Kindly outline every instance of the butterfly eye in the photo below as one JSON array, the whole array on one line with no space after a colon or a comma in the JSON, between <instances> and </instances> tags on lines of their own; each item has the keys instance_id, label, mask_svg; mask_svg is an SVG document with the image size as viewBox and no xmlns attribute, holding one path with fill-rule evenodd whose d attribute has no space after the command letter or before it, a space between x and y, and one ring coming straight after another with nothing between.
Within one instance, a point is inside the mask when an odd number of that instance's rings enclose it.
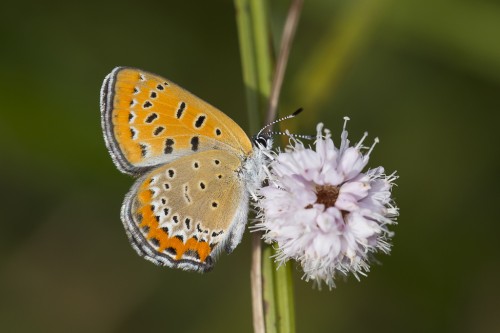
<instances>
[{"instance_id":1,"label":"butterfly eye","mask_svg":"<svg viewBox=\"0 0 500 333\"><path fill-rule=\"evenodd\" d=\"M252 141L253 141L254 146L258 147L267 148L268 148L268 142L267 137L260 135L262 136L255 136Z\"/></svg>"}]
</instances>

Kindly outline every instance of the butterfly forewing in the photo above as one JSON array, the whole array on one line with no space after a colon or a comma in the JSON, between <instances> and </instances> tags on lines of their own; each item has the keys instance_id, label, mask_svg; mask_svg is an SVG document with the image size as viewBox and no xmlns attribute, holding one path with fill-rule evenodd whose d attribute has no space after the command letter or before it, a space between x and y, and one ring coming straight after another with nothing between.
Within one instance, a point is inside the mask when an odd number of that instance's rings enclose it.
<instances>
[{"instance_id":1,"label":"butterfly forewing","mask_svg":"<svg viewBox=\"0 0 500 333\"><path fill-rule=\"evenodd\" d=\"M210 270L217 255L223 249L230 253L241 240L248 213L248 196L243 183L238 174L241 170L241 160L233 153L221 150L211 150L183 157L156 169L138 179L125 199L122 209L122 218L129 237L134 247L140 255L157 264L202 272Z\"/></svg>"},{"instance_id":2,"label":"butterfly forewing","mask_svg":"<svg viewBox=\"0 0 500 333\"><path fill-rule=\"evenodd\" d=\"M105 78L101 92L101 101L102 123L107 146L117 167L123 172L131 174L139 174L155 166L172 161L179 157L208 150L217 149L232 151L235 155L246 156L251 153L252 147L249 138L239 126L222 112L170 81L159 76L136 69L123 67L117 67Z\"/></svg>"}]
</instances>

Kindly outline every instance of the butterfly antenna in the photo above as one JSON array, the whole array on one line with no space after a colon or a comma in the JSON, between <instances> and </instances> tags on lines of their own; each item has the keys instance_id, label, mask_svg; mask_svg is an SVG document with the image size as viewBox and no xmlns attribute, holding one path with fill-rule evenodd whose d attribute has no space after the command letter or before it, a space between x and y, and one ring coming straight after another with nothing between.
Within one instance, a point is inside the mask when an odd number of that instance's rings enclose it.
<instances>
[{"instance_id":1,"label":"butterfly antenna","mask_svg":"<svg viewBox=\"0 0 500 333\"><path fill-rule=\"evenodd\" d=\"M266 125L258 132L256 136L260 136L263 131L267 128L275 124L288 119L296 117L299 114L303 111L303 108L301 107L291 114L284 117L278 119ZM271 134L276 133L274 134L278 134L278 132L273 132L269 134Z\"/></svg>"},{"instance_id":2,"label":"butterfly antenna","mask_svg":"<svg viewBox=\"0 0 500 333\"><path fill-rule=\"evenodd\" d=\"M311 135L308 135L294 134L286 132L287 133L281 132L271 132L268 134L273 135L280 135L287 136L295 138L299 138L308 140L312 140L316 139L316 137Z\"/></svg>"}]
</instances>

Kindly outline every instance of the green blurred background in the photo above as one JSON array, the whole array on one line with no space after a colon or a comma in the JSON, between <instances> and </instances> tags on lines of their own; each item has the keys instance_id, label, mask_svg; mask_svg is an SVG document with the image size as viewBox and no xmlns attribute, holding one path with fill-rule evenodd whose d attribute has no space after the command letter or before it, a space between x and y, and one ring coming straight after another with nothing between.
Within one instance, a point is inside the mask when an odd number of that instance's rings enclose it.
<instances>
[{"instance_id":1,"label":"green blurred background","mask_svg":"<svg viewBox=\"0 0 500 333\"><path fill-rule=\"evenodd\" d=\"M128 243L119 218L121 200L134 180L117 172L105 147L100 127L99 90L103 77L117 65L134 66L163 75L220 108L245 127L247 122L234 8L232 1L64 2L30 0L5 3L0 13L0 95L1 199L0 266L0 332L252 332L249 280L250 250L248 233L234 254L221 257L213 272L203 275L156 267L138 257ZM344 116L350 116L349 131L354 142L366 130L380 139L369 165L398 171L400 178L393 193L401 211L391 256L379 256L382 265L374 264L368 278L340 280L334 291L319 291L301 280L300 270L295 271L297 330L301 332L500 332L500 298L499 222L493 208L498 204L500 77L500 4L498 0L363 0L352 1L306 0L284 85L280 112L286 115L302 105L307 112L284 125L298 133L315 133L315 124L321 120L338 136ZM274 32L279 35L289 1L273 0L270 7Z\"/></svg>"}]
</instances>

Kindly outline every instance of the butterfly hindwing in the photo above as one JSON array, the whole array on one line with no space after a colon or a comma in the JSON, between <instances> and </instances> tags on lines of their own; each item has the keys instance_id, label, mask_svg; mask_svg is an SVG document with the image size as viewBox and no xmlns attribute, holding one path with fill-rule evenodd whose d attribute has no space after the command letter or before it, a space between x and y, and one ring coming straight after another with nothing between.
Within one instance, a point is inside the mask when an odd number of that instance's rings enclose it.
<instances>
[{"instance_id":1,"label":"butterfly hindwing","mask_svg":"<svg viewBox=\"0 0 500 333\"><path fill-rule=\"evenodd\" d=\"M140 174L155 166L172 161L181 156L213 149L228 150L240 155L251 154L252 148L249 138L237 124L222 112L172 82L161 77L138 69L123 67L117 67L105 78L101 92L101 103L102 125L107 146L116 165L123 173Z\"/></svg>"},{"instance_id":2,"label":"butterfly hindwing","mask_svg":"<svg viewBox=\"0 0 500 333\"><path fill-rule=\"evenodd\" d=\"M125 199L122 209L122 220L132 244L138 253L156 264L203 272L210 270L217 256L223 248L230 253L241 240L247 218L248 208L248 194L239 175L241 171L241 160L231 152L220 150L210 150L183 157L157 168L138 179Z\"/></svg>"}]
</instances>

